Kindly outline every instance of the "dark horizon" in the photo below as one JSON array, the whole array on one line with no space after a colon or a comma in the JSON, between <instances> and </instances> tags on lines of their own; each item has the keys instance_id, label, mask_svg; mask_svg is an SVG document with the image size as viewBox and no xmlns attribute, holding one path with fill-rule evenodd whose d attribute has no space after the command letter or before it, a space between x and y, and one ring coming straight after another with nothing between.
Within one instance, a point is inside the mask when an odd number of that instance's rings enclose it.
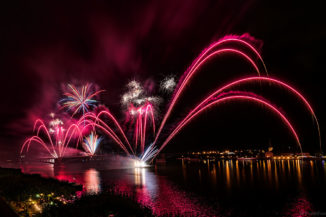
<instances>
[{"instance_id":1,"label":"dark horizon","mask_svg":"<svg viewBox=\"0 0 326 217\"><path fill-rule=\"evenodd\" d=\"M31 134L35 117L43 118L51 112L57 110L57 104L64 84L91 82L106 90L101 96L101 102L111 109L123 121L120 103L120 98L128 81L135 79L145 82L153 82L157 85L165 76L174 75L179 78L201 51L211 43L227 35L241 35L246 33L255 38L255 46L258 47L265 62L270 76L284 81L296 87L311 103L320 122L323 150L326 151L325 142L326 117L324 113L325 109L326 88L323 84L324 70L323 52L326 47L326 21L323 17L324 7L323 2L319 1L312 5L302 3L246 1L223 2L181 1L177 3L171 1L130 3L126 5L122 3L98 1L91 4L74 1L63 4L38 1L18 4L8 2L2 7L0 36L1 50L1 99L0 146L3 151L0 156L17 156L20 145ZM266 147L270 144L279 145L281 150L287 150L288 146L295 147L295 142L280 120L259 106L246 103L233 103L205 113L182 132L166 148L165 152L178 152L197 149L199 144L205 149L220 145L216 150L233 145L238 148L259 145ZM251 68L238 59L231 56L222 58L206 67L187 92L168 126L172 126L197 101L213 87L219 86L236 78L255 75ZM295 97L283 91L268 89L257 89L271 96L273 102L286 112L296 128L302 140L304 152L317 152L319 148L317 131L310 114ZM161 117L169 101L169 96L165 95L160 109Z\"/></svg>"}]
</instances>

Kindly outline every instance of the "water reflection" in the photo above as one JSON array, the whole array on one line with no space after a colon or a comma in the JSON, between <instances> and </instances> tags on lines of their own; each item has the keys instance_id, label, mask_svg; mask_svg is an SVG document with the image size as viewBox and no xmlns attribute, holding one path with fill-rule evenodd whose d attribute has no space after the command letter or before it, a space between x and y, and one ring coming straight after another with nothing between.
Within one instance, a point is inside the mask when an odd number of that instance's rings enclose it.
<instances>
[{"instance_id":1,"label":"water reflection","mask_svg":"<svg viewBox=\"0 0 326 217\"><path fill-rule=\"evenodd\" d=\"M296 200L289 204L289 209L288 209L284 212L286 216L298 216L302 217L307 216L312 216L312 215L314 212L311 204L306 197L306 196L303 195L299 197Z\"/></svg>"},{"instance_id":2,"label":"water reflection","mask_svg":"<svg viewBox=\"0 0 326 217\"><path fill-rule=\"evenodd\" d=\"M230 171L229 165L229 161L226 161L226 168L225 166L226 170L226 179L227 187L230 188L231 186Z\"/></svg>"},{"instance_id":3,"label":"water reflection","mask_svg":"<svg viewBox=\"0 0 326 217\"><path fill-rule=\"evenodd\" d=\"M114 186L116 191L130 196L140 203L150 207L156 215L174 214L198 216L235 215L244 215L241 210L246 210L246 213L257 213L261 216L290 215L298 215L311 212L321 209L316 201L310 200L318 195L326 195L326 167L324 161L278 160L257 161L235 160L229 160L198 162L183 160L172 164L164 166L156 166L152 168L139 168L119 170L110 170L82 169L70 168L65 166L55 167L51 165L21 165L22 170L27 173L40 173L46 176L52 176L58 179L83 184L86 193L96 193L105 190L105 186Z\"/></svg>"},{"instance_id":4,"label":"water reflection","mask_svg":"<svg viewBox=\"0 0 326 217\"><path fill-rule=\"evenodd\" d=\"M300 160L296 160L296 166L297 172L298 182L300 186L302 185L302 181L301 166L301 161Z\"/></svg>"},{"instance_id":5,"label":"water reflection","mask_svg":"<svg viewBox=\"0 0 326 217\"><path fill-rule=\"evenodd\" d=\"M240 183L240 176L239 167L239 163L240 162L236 161L236 177L238 187Z\"/></svg>"},{"instance_id":6,"label":"water reflection","mask_svg":"<svg viewBox=\"0 0 326 217\"><path fill-rule=\"evenodd\" d=\"M184 179L185 181L187 178L186 167L186 163L184 159L182 159L182 171Z\"/></svg>"},{"instance_id":7,"label":"water reflection","mask_svg":"<svg viewBox=\"0 0 326 217\"><path fill-rule=\"evenodd\" d=\"M20 166L21 170L23 173L34 174L40 174L45 177L54 177L54 172L53 165L51 164L47 164L33 163L30 163L26 164L21 164ZM5 164L4 167L7 167Z\"/></svg>"},{"instance_id":8,"label":"water reflection","mask_svg":"<svg viewBox=\"0 0 326 217\"><path fill-rule=\"evenodd\" d=\"M216 184L216 177L217 179L216 174L217 176L216 171L216 166L217 165L213 164L213 168L211 172L212 182L212 183L215 188Z\"/></svg>"},{"instance_id":9,"label":"water reflection","mask_svg":"<svg viewBox=\"0 0 326 217\"><path fill-rule=\"evenodd\" d=\"M100 182L99 172L97 170L93 169L88 169L90 170L85 171L84 176L84 180L85 180L84 184L84 188L85 188L87 193L91 193L91 194L95 193L99 193L101 189Z\"/></svg>"},{"instance_id":10,"label":"water reflection","mask_svg":"<svg viewBox=\"0 0 326 217\"><path fill-rule=\"evenodd\" d=\"M273 164L274 168L274 177L275 179L274 180L275 186L278 190L279 184L278 186L279 181L278 172L277 161L274 161L274 166Z\"/></svg>"},{"instance_id":11,"label":"water reflection","mask_svg":"<svg viewBox=\"0 0 326 217\"><path fill-rule=\"evenodd\" d=\"M272 184L272 176L271 165L271 161L269 160L267 160L267 171L268 183L271 184Z\"/></svg>"}]
</instances>

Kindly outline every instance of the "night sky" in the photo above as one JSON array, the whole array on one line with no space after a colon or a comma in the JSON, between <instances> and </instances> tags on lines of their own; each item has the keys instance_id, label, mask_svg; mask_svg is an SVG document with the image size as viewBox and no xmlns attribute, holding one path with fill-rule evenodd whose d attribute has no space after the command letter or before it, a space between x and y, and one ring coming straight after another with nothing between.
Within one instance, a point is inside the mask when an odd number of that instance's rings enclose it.
<instances>
[{"instance_id":1,"label":"night sky","mask_svg":"<svg viewBox=\"0 0 326 217\"><path fill-rule=\"evenodd\" d=\"M0 138L1 156L10 153L15 157L25 137L31 135L34 120L38 117L44 117L57 108L57 102L61 96L62 84L91 82L108 91L101 95L101 101L107 106L123 121L123 114L120 110L120 98L128 81L137 79L143 82L150 81L157 84L167 75L181 76L186 69L202 50L211 43L228 34L242 35L246 33L255 38L255 44L260 50L268 69L270 76L286 81L301 91L304 96L309 99L320 121L323 143L326 142L325 134L326 130L325 102L326 90L323 77L325 72L326 24L323 1L314 1L313 4L283 1L217 1L166 0L149 2L141 1L111 1L94 1L87 3L72 1L62 3L46 1L11 1L0 7L0 67L1 77ZM165 152L175 152L217 148L266 148L269 143L283 151L294 150L295 142L282 122L277 117L260 106L244 102L224 105L205 113L177 136L166 148ZM209 63L197 77L185 93L168 123L167 130L187 111L213 88L235 79L255 74L250 67L237 57L227 56ZM254 89L268 95L270 100L286 113L296 128L302 140L304 151L318 151L318 141L316 128L309 113L298 100L285 91L267 85ZM165 95L159 110L162 116L168 103L169 96Z\"/></svg>"}]
</instances>

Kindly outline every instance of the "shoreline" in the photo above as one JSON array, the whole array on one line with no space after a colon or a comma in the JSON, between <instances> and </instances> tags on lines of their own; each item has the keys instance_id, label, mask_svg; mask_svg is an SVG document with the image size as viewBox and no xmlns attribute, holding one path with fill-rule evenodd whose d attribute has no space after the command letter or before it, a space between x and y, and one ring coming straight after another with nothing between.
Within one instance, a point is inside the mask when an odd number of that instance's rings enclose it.
<instances>
[{"instance_id":1,"label":"shoreline","mask_svg":"<svg viewBox=\"0 0 326 217\"><path fill-rule=\"evenodd\" d=\"M82 185L58 180L54 178L45 178L38 174L24 174L20 169L4 168L0 167L0 213L9 213L4 216L91 216L107 216L112 215L117 216L153 216L151 209L143 206L125 195L118 194L112 191L108 191L95 194L81 194L80 197L75 194L83 190ZM94 207L91 209L88 207Z\"/></svg>"}]
</instances>

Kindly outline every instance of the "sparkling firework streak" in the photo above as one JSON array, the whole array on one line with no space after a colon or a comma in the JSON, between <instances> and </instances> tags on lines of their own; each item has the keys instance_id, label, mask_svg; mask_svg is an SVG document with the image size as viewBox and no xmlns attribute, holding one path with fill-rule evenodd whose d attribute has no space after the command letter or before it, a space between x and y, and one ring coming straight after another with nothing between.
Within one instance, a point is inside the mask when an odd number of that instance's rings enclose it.
<instances>
[{"instance_id":1,"label":"sparkling firework streak","mask_svg":"<svg viewBox=\"0 0 326 217\"><path fill-rule=\"evenodd\" d=\"M125 139L131 150L133 153L133 150L130 145L130 144L121 127L114 117L110 112L106 111L103 111L97 115L91 112L87 113L81 117L78 123L84 123L84 129L88 129L86 128L91 127L95 130L95 128L101 129L104 133L110 137L115 142L120 146L120 148L124 150L127 155L130 155L130 153L126 147L126 146L121 140L111 127L102 120L101 120L100 116L104 114L111 118L115 122L121 133Z\"/></svg>"},{"instance_id":2,"label":"sparkling firework streak","mask_svg":"<svg viewBox=\"0 0 326 217\"><path fill-rule=\"evenodd\" d=\"M251 45L237 36L229 36L218 41L212 44L207 48L197 57L193 63L189 68L184 74L179 83L175 93L170 104L166 113L164 116L157 133L154 142L155 144L159 137L162 130L174 106L184 89L195 72L197 72L201 65L205 63L208 59L216 55L225 53L227 52L236 54L241 56L248 60L255 69L260 76L260 71L253 59L246 54L242 52L237 49L228 49L226 48L220 49L210 54L210 52L217 48L220 45L224 44L228 42L233 41L243 46L249 47L259 58L263 64L267 74L267 71L265 65L258 51Z\"/></svg>"},{"instance_id":3,"label":"sparkling firework streak","mask_svg":"<svg viewBox=\"0 0 326 217\"><path fill-rule=\"evenodd\" d=\"M141 156L140 159L142 160L140 161L147 162L154 158L154 156L158 153L158 149L155 147L153 143L152 143Z\"/></svg>"},{"instance_id":4,"label":"sparkling firework streak","mask_svg":"<svg viewBox=\"0 0 326 217\"><path fill-rule=\"evenodd\" d=\"M207 49L203 51L204 54L199 56L203 57L206 53L207 53L213 49L224 44L232 42L239 43L239 44L249 48L249 50L250 50L255 53L255 54L259 59L262 64L267 75L268 75L267 67L266 66L261 55L260 54L257 50L257 49L253 47L250 43L246 42L243 38L246 38L246 35L239 36L235 35L228 35L218 41L211 44Z\"/></svg>"},{"instance_id":5,"label":"sparkling firework streak","mask_svg":"<svg viewBox=\"0 0 326 217\"><path fill-rule=\"evenodd\" d=\"M76 143L76 149L79 142L82 138L82 134L80 130L80 126L75 124L71 124L64 132L60 129L55 130L54 133L53 139L48 129L42 120L38 118L34 125L34 131L37 134L27 139L26 139L22 146L20 153L21 155L24 151L28 152L30 147L31 143L34 142L41 145L53 158L58 158L63 157L68 146L71 140L75 136L77 136ZM40 136L42 131L44 135ZM45 137L47 139L42 139Z\"/></svg>"},{"instance_id":6,"label":"sparkling firework streak","mask_svg":"<svg viewBox=\"0 0 326 217\"><path fill-rule=\"evenodd\" d=\"M158 154L168 143L181 129L197 116L204 111L209 108L213 106L224 102L238 100L246 100L255 102L261 104L265 106L269 109L277 114L284 122L292 133L296 140L300 148L302 154L302 147L298 136L294 128L290 122L284 115L284 114L271 104L259 98L253 97L254 96L239 95L235 95L233 96L228 96L221 98L214 99L209 103L203 106L195 112L192 112L192 115L186 119L180 122L174 130L164 142L157 153Z\"/></svg>"},{"instance_id":7,"label":"sparkling firework streak","mask_svg":"<svg viewBox=\"0 0 326 217\"><path fill-rule=\"evenodd\" d=\"M259 82L261 85L261 82L266 82L270 84L273 84L278 85L284 88L292 93L302 101L313 117L316 124L318 133L320 149L321 151L321 140L319 123L314 111L310 104L307 100L301 93L291 86L279 80L273 78L267 77L248 77L231 82L220 88L215 91L207 97L201 102L192 110L191 110L183 120L184 121L185 121L189 118L197 111L212 99L215 97L218 98L220 93L221 93L226 90L242 84L244 84L252 82ZM183 123L181 122L178 124L180 125Z\"/></svg>"},{"instance_id":8,"label":"sparkling firework streak","mask_svg":"<svg viewBox=\"0 0 326 217\"><path fill-rule=\"evenodd\" d=\"M140 137L141 143L141 153L143 153L144 152L146 136L147 124L148 115L150 112L150 116L152 120L153 135L154 134L155 136L155 122L153 110L153 107L149 102L146 106L139 109L139 114L137 122L138 124L136 132L138 132L137 138ZM137 145L137 140L136 143Z\"/></svg>"},{"instance_id":9,"label":"sparkling firework streak","mask_svg":"<svg viewBox=\"0 0 326 217\"><path fill-rule=\"evenodd\" d=\"M91 134L87 137L84 140L83 147L88 154L92 156L94 155L98 147L98 146L102 140L102 138L97 135L96 134L95 132L91 132Z\"/></svg>"},{"instance_id":10,"label":"sparkling firework streak","mask_svg":"<svg viewBox=\"0 0 326 217\"><path fill-rule=\"evenodd\" d=\"M69 84L68 83L69 90L70 91L63 94L67 97L60 101L63 105L62 104L62 108L67 108L68 110L73 112L72 117L81 111L82 111L83 114L87 112L92 107L94 107L97 102L97 100L93 99L100 93L104 91L102 90L93 92L92 90L91 92L91 84L87 84L81 87L80 90L73 85Z\"/></svg>"},{"instance_id":11,"label":"sparkling firework streak","mask_svg":"<svg viewBox=\"0 0 326 217\"><path fill-rule=\"evenodd\" d=\"M124 107L127 108L127 120L134 122L134 152L136 152L138 148L138 143L140 148L141 153L143 153L145 148L147 127L148 125L147 121L149 116L151 118L152 122L153 133L155 134L155 125L154 106L158 106L161 100L159 97L153 96L148 96L144 93L146 92L140 83L134 80L127 84L128 91L122 96L121 102Z\"/></svg>"}]
</instances>

